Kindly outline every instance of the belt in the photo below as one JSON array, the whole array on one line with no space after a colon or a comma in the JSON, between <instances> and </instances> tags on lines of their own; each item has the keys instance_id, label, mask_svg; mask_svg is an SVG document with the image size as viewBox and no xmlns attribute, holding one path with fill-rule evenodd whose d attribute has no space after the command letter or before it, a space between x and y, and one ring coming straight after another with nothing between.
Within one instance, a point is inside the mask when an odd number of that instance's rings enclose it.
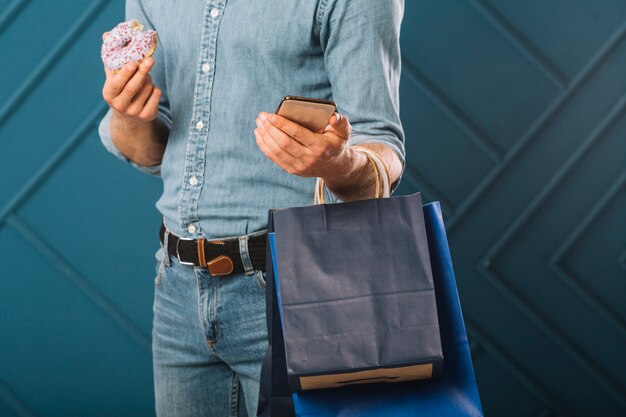
<instances>
[{"instance_id":1,"label":"belt","mask_svg":"<svg viewBox=\"0 0 626 417\"><path fill-rule=\"evenodd\" d=\"M181 238L171 233L163 224L159 233L161 243L165 242L165 237L167 232L167 253L171 256L176 257L181 264L207 268L211 276L225 276L240 273L251 273L255 270L265 271L265 255L267 232L265 231L248 235L215 240Z\"/></svg>"}]
</instances>

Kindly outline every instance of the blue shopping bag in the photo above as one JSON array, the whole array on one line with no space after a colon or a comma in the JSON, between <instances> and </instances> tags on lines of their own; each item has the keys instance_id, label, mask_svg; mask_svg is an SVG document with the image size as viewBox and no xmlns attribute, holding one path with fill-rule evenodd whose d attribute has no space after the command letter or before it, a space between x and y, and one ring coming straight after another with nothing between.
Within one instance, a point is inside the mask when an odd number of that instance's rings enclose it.
<instances>
[{"instance_id":1,"label":"blue shopping bag","mask_svg":"<svg viewBox=\"0 0 626 417\"><path fill-rule=\"evenodd\" d=\"M372 417L379 416L483 416L482 409L474 376L447 240L439 203L435 202L424 206L423 211L434 283L443 352L445 359L442 376L438 379L390 384L379 384L352 386L336 389L308 391L291 394L287 383L284 341L281 332L279 302L275 288L276 279L280 279L277 260L275 235L270 233L268 249L268 327L272 341L263 369L259 415L276 417L299 416L321 417L342 416Z\"/></svg>"}]
</instances>

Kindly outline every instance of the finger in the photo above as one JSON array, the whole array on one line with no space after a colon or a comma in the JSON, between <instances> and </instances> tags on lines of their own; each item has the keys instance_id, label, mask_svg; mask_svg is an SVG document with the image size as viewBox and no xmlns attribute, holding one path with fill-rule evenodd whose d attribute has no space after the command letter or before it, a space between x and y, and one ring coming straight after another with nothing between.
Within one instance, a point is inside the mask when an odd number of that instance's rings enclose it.
<instances>
[{"instance_id":1,"label":"finger","mask_svg":"<svg viewBox=\"0 0 626 417\"><path fill-rule=\"evenodd\" d=\"M107 83L115 74L115 73L107 68L106 66L107 65L103 66Z\"/></svg>"},{"instance_id":2,"label":"finger","mask_svg":"<svg viewBox=\"0 0 626 417\"><path fill-rule=\"evenodd\" d=\"M254 129L254 133L256 140L257 145L261 151L265 154L265 156L273 162L287 172L289 168L285 165L283 163L280 159L277 158L265 143L265 141L262 136L261 132L261 128Z\"/></svg>"},{"instance_id":3,"label":"finger","mask_svg":"<svg viewBox=\"0 0 626 417\"><path fill-rule=\"evenodd\" d=\"M149 77L148 73L154 61L151 59L142 62L135 74L129 79L124 87L115 99L117 103L115 104L123 107L129 105L133 98L140 90L143 84L147 81L151 82L151 78L145 79Z\"/></svg>"},{"instance_id":4,"label":"finger","mask_svg":"<svg viewBox=\"0 0 626 417\"><path fill-rule=\"evenodd\" d=\"M319 135L300 125L281 116L274 114L269 114L262 112L259 116L264 115L271 124L286 134L310 149L319 146Z\"/></svg>"},{"instance_id":5,"label":"finger","mask_svg":"<svg viewBox=\"0 0 626 417\"><path fill-rule=\"evenodd\" d=\"M108 32L104 32L102 35L102 39L103 41L109 36L109 32L107 31Z\"/></svg>"},{"instance_id":6,"label":"finger","mask_svg":"<svg viewBox=\"0 0 626 417\"><path fill-rule=\"evenodd\" d=\"M103 95L106 100L110 101L117 97L130 79L137 72L137 64L133 62L126 64L120 71L115 74L108 70L107 77L103 91Z\"/></svg>"},{"instance_id":7,"label":"finger","mask_svg":"<svg viewBox=\"0 0 626 417\"><path fill-rule=\"evenodd\" d=\"M138 115L143 109L146 103L153 91L154 87L153 83L144 83L139 92L135 96L131 102L127 110L127 114L134 116Z\"/></svg>"},{"instance_id":8,"label":"finger","mask_svg":"<svg viewBox=\"0 0 626 417\"><path fill-rule=\"evenodd\" d=\"M157 117L158 111L158 107L159 103L162 93L158 87L154 87L152 92L145 104L143 110L139 113L139 117L146 120L152 120Z\"/></svg>"},{"instance_id":9,"label":"finger","mask_svg":"<svg viewBox=\"0 0 626 417\"><path fill-rule=\"evenodd\" d=\"M310 150L297 141L292 138L276 127L271 124L265 116L262 113L257 120L257 127L263 127L277 144L283 149L291 155L297 158L302 158L305 154L310 153Z\"/></svg>"},{"instance_id":10,"label":"finger","mask_svg":"<svg viewBox=\"0 0 626 417\"><path fill-rule=\"evenodd\" d=\"M257 145L262 152L270 159L272 160L271 154L272 156L272 154L268 147L266 146L264 141L263 141L259 132L260 127L253 130Z\"/></svg>"},{"instance_id":11,"label":"finger","mask_svg":"<svg viewBox=\"0 0 626 417\"><path fill-rule=\"evenodd\" d=\"M280 145L276 141L271 135L260 118L256 120L257 129L259 127L259 131L267 144L270 150L272 150L274 154L289 157L292 159L296 159L296 156L292 154ZM280 153L275 151L279 149Z\"/></svg>"},{"instance_id":12,"label":"finger","mask_svg":"<svg viewBox=\"0 0 626 417\"><path fill-rule=\"evenodd\" d=\"M299 160L288 153L274 142L274 141L263 128L258 128L254 130L260 135L260 139L267 149L268 151L267 155L278 165L290 174L298 174L303 171L303 167Z\"/></svg>"}]
</instances>

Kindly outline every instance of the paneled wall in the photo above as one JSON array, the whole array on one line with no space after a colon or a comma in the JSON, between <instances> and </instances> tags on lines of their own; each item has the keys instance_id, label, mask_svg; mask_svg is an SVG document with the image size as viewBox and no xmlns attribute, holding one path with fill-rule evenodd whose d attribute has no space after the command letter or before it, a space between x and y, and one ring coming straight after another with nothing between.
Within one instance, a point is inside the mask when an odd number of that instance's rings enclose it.
<instances>
[{"instance_id":1,"label":"paneled wall","mask_svg":"<svg viewBox=\"0 0 626 417\"><path fill-rule=\"evenodd\" d=\"M473 348L474 364L487 416L626 416L626 0L579 1L565 0L477 0L407 1L402 36L403 57L402 114L406 131L409 163L401 191L422 190L429 200L442 201L464 314Z\"/></svg>"},{"instance_id":2,"label":"paneled wall","mask_svg":"<svg viewBox=\"0 0 626 417\"><path fill-rule=\"evenodd\" d=\"M403 69L401 91L401 112L406 133L408 162L400 193L422 191L425 201L442 201L479 386L487 417L621 416L626 414L626 49L626 0L406 0L402 37ZM123 18L123 0L0 0L0 316L0 416L153 416L150 340L156 230L160 218L153 205L162 188L158 180L139 173L106 153L98 141L97 125L106 108L100 97L103 75L99 56L100 34Z\"/></svg>"}]
</instances>

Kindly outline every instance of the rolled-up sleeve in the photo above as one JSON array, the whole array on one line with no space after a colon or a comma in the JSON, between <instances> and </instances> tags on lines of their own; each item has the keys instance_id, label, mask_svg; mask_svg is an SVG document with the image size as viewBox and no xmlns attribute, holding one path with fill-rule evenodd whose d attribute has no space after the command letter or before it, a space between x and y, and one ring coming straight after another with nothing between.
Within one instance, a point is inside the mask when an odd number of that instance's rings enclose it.
<instances>
[{"instance_id":1,"label":"rolled-up sleeve","mask_svg":"<svg viewBox=\"0 0 626 417\"><path fill-rule=\"evenodd\" d=\"M158 45L153 55L154 60L154 64L150 72L154 84L159 87L162 91L157 118L170 132L172 121L167 93L165 74L165 57L162 48ZM115 146L112 140L110 132L110 121L112 110L109 109L99 124L99 134L101 141L106 149L111 153L120 159L129 163L139 170L149 175L160 176L161 169L161 165L147 166L139 165L128 158ZM158 32L158 28L155 28L146 11L141 1L137 0L126 0L126 20L137 19L144 27L144 29L152 29Z\"/></svg>"},{"instance_id":2,"label":"rolled-up sleeve","mask_svg":"<svg viewBox=\"0 0 626 417\"><path fill-rule=\"evenodd\" d=\"M325 66L332 88L333 98L337 105L338 111L348 117L352 126L351 145L371 143L379 143L388 146L398 155L404 172L405 160L404 133L401 124L399 110L399 90L401 63L399 36L404 7L404 0L321 0L319 18L319 26L321 42L325 58ZM393 184L392 191L398 186L399 180Z\"/></svg>"}]
</instances>

